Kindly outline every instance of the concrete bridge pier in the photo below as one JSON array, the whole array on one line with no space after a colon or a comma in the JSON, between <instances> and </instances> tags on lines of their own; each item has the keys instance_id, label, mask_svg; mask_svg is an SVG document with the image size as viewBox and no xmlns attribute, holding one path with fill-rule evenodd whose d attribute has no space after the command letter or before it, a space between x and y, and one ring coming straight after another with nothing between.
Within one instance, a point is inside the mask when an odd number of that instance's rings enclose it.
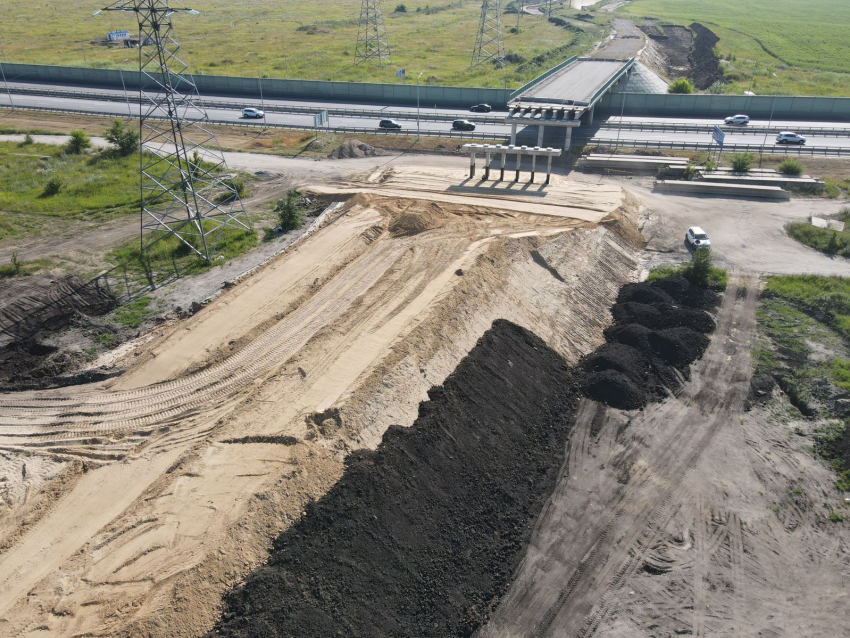
<instances>
[{"instance_id":1,"label":"concrete bridge pier","mask_svg":"<svg viewBox=\"0 0 850 638\"><path fill-rule=\"evenodd\" d=\"M586 111L587 119L587 124L592 126L595 107L595 105Z\"/></svg>"},{"instance_id":2,"label":"concrete bridge pier","mask_svg":"<svg viewBox=\"0 0 850 638\"><path fill-rule=\"evenodd\" d=\"M564 150L567 151L571 148L571 139L573 127L566 127L566 130L564 146Z\"/></svg>"},{"instance_id":3,"label":"concrete bridge pier","mask_svg":"<svg viewBox=\"0 0 850 638\"><path fill-rule=\"evenodd\" d=\"M485 160L484 177L484 181L489 180L490 172L491 151L488 147L485 151Z\"/></svg>"},{"instance_id":4,"label":"concrete bridge pier","mask_svg":"<svg viewBox=\"0 0 850 638\"><path fill-rule=\"evenodd\" d=\"M545 126L541 124L542 125L538 125L538 135L537 146L540 147L543 145Z\"/></svg>"},{"instance_id":5,"label":"concrete bridge pier","mask_svg":"<svg viewBox=\"0 0 850 638\"><path fill-rule=\"evenodd\" d=\"M506 161L507 151L502 149L501 157L501 161L500 176L499 181L504 181L504 176Z\"/></svg>"},{"instance_id":6,"label":"concrete bridge pier","mask_svg":"<svg viewBox=\"0 0 850 638\"><path fill-rule=\"evenodd\" d=\"M520 177L520 170L522 154L521 153L517 153L516 162L516 173L515 177L514 182L518 182Z\"/></svg>"},{"instance_id":7,"label":"concrete bridge pier","mask_svg":"<svg viewBox=\"0 0 850 638\"><path fill-rule=\"evenodd\" d=\"M516 142L517 124L512 124L511 127L511 133L510 144L515 146Z\"/></svg>"},{"instance_id":8,"label":"concrete bridge pier","mask_svg":"<svg viewBox=\"0 0 850 638\"><path fill-rule=\"evenodd\" d=\"M552 161L552 155L549 155L548 158L547 173L546 178L544 183L548 185L550 182L551 173Z\"/></svg>"},{"instance_id":9,"label":"concrete bridge pier","mask_svg":"<svg viewBox=\"0 0 850 638\"><path fill-rule=\"evenodd\" d=\"M474 178L475 172L475 162L476 154L477 153L474 152L470 153L470 173L469 175L470 179Z\"/></svg>"},{"instance_id":10,"label":"concrete bridge pier","mask_svg":"<svg viewBox=\"0 0 850 638\"><path fill-rule=\"evenodd\" d=\"M536 159L537 155L535 153L532 157L531 177L530 180L531 183L534 183L535 179L536 165ZM536 151L539 150L539 146L534 148Z\"/></svg>"}]
</instances>

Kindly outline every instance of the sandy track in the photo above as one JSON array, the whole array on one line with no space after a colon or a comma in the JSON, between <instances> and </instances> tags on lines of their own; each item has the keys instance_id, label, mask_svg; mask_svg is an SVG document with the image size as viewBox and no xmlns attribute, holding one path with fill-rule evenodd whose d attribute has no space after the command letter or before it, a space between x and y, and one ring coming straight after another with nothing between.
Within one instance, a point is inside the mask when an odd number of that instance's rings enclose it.
<instances>
[{"instance_id":1,"label":"sandy track","mask_svg":"<svg viewBox=\"0 0 850 638\"><path fill-rule=\"evenodd\" d=\"M613 411L587 400L580 409L561 480L536 527L531 546L515 582L489 625L479 632L480 636L527 636L744 635L834 636L848 629L841 585L849 569L835 541L817 533L813 517L789 530L767 506L789 488L784 480L772 485L764 477L772 473L752 450L773 445L771 433L744 432L742 415L750 378L750 344L755 332L756 280L741 277L726 293L711 346L679 396L636 413ZM800 451L795 454L816 473L826 471ZM813 572L812 553L822 556ZM797 601L790 609L784 602Z\"/></svg>"},{"instance_id":2,"label":"sandy track","mask_svg":"<svg viewBox=\"0 0 850 638\"><path fill-rule=\"evenodd\" d=\"M621 239L581 218L525 213L526 199L500 199L496 208L446 203L436 197L423 201L359 194L325 228L182 324L161 328L159 335L128 357L129 371L117 380L94 386L0 396L0 450L11 458L45 458L55 473L82 458L89 468L70 491L24 525L14 509L0 511L0 530L17 542L0 556L0 633L19 636L41 626L55 635L100 634L196 635L211 624L222 591L264 557L268 540L299 516L306 502L323 494L340 475L345 454L356 447L374 447L390 423L412 424L426 389L445 378L495 318L506 316L522 325L532 326L572 361L598 344L607 309L619 285L633 276L638 262ZM592 217L598 221L623 205L623 197L604 187Z\"/></svg>"}]
</instances>

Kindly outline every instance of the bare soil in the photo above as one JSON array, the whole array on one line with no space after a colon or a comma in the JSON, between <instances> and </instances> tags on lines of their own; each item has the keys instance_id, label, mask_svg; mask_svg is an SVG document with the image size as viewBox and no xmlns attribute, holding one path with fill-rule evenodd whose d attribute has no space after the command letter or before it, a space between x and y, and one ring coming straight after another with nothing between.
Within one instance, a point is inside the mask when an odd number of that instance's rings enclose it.
<instances>
[{"instance_id":1,"label":"bare soil","mask_svg":"<svg viewBox=\"0 0 850 638\"><path fill-rule=\"evenodd\" d=\"M652 69L668 80L687 78L692 80L697 90L705 90L714 82L723 78L719 65L719 61L714 53L714 48L719 39L712 31L698 23L693 23L688 27L673 25L659 25L652 21L646 21L641 29L648 37L646 50L642 59Z\"/></svg>"}]
</instances>

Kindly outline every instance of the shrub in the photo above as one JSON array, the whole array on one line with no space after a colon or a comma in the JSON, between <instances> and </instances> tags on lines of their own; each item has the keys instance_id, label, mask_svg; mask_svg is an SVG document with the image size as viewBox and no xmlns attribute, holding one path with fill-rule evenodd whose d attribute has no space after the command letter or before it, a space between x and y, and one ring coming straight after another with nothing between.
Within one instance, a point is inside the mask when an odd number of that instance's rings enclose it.
<instances>
[{"instance_id":1,"label":"shrub","mask_svg":"<svg viewBox=\"0 0 850 638\"><path fill-rule=\"evenodd\" d=\"M697 168L689 161L683 171L683 178L688 181L691 181L697 172Z\"/></svg>"},{"instance_id":2,"label":"shrub","mask_svg":"<svg viewBox=\"0 0 850 638\"><path fill-rule=\"evenodd\" d=\"M88 135L83 130L75 130L70 132L70 138L65 147L65 152L69 154L80 154L87 149L91 147L91 141Z\"/></svg>"},{"instance_id":3,"label":"shrub","mask_svg":"<svg viewBox=\"0 0 850 638\"><path fill-rule=\"evenodd\" d=\"M823 228L819 228L803 222L793 222L788 224L786 228L788 235L800 242L817 250L832 255L839 254L843 255L845 250L850 249L850 232L844 232Z\"/></svg>"},{"instance_id":4,"label":"shrub","mask_svg":"<svg viewBox=\"0 0 850 638\"><path fill-rule=\"evenodd\" d=\"M753 166L755 162L755 156L750 153L737 153L732 155L730 160L732 168L736 172L748 172Z\"/></svg>"},{"instance_id":5,"label":"shrub","mask_svg":"<svg viewBox=\"0 0 850 638\"><path fill-rule=\"evenodd\" d=\"M32 145L34 142L33 136L28 133L26 134L25 135L24 139L21 143L21 147L22 146Z\"/></svg>"},{"instance_id":6,"label":"shrub","mask_svg":"<svg viewBox=\"0 0 850 638\"><path fill-rule=\"evenodd\" d=\"M708 159L705 163L705 170L708 171L714 171L717 167L716 163L714 160Z\"/></svg>"},{"instance_id":7,"label":"shrub","mask_svg":"<svg viewBox=\"0 0 850 638\"><path fill-rule=\"evenodd\" d=\"M115 145L116 149L121 156L126 156L132 154L138 149L139 143L139 133L133 129L126 128L120 119L115 119L112 125L105 134L106 139L112 144Z\"/></svg>"},{"instance_id":8,"label":"shrub","mask_svg":"<svg viewBox=\"0 0 850 638\"><path fill-rule=\"evenodd\" d=\"M706 93L711 94L722 94L725 92L725 88L726 84L721 80L716 80L706 89Z\"/></svg>"},{"instance_id":9,"label":"shrub","mask_svg":"<svg viewBox=\"0 0 850 638\"><path fill-rule=\"evenodd\" d=\"M779 173L787 175L799 176L802 175L805 169L804 165L799 160L792 158L786 158L777 165L776 169Z\"/></svg>"},{"instance_id":10,"label":"shrub","mask_svg":"<svg viewBox=\"0 0 850 638\"><path fill-rule=\"evenodd\" d=\"M18 251L13 251L11 257L11 263L12 269L15 275L20 275L22 270L22 264L18 257Z\"/></svg>"},{"instance_id":11,"label":"shrub","mask_svg":"<svg viewBox=\"0 0 850 638\"><path fill-rule=\"evenodd\" d=\"M692 82L686 78L681 78L669 84L668 89L668 93L677 94L692 94L694 89Z\"/></svg>"},{"instance_id":12,"label":"shrub","mask_svg":"<svg viewBox=\"0 0 850 638\"><path fill-rule=\"evenodd\" d=\"M54 176L49 179L47 183L46 183L42 192L42 197L50 197L58 194L64 186L64 184L61 178L57 176Z\"/></svg>"},{"instance_id":13,"label":"shrub","mask_svg":"<svg viewBox=\"0 0 850 638\"><path fill-rule=\"evenodd\" d=\"M711 284L713 269L712 259L710 251L699 249L695 251L693 259L689 266L685 272L685 277L689 280L691 284L704 288L708 288Z\"/></svg>"},{"instance_id":14,"label":"shrub","mask_svg":"<svg viewBox=\"0 0 850 638\"><path fill-rule=\"evenodd\" d=\"M288 231L300 228L303 224L303 212L300 201L301 197L300 193L294 189L290 189L285 198L279 199L275 207L279 225L283 231Z\"/></svg>"},{"instance_id":15,"label":"shrub","mask_svg":"<svg viewBox=\"0 0 850 638\"><path fill-rule=\"evenodd\" d=\"M395 8L394 12L401 13L406 13L407 11L406 6L403 4L398 4Z\"/></svg>"}]
</instances>

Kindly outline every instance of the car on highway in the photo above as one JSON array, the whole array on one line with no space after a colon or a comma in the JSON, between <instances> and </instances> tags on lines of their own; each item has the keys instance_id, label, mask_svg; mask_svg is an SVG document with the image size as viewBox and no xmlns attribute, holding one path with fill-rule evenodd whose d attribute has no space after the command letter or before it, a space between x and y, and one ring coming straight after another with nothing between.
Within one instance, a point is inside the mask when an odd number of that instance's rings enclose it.
<instances>
[{"instance_id":1,"label":"car on highway","mask_svg":"<svg viewBox=\"0 0 850 638\"><path fill-rule=\"evenodd\" d=\"M787 131L781 132L776 136L776 144L797 144L804 145L806 142L806 138L794 132Z\"/></svg>"},{"instance_id":2,"label":"car on highway","mask_svg":"<svg viewBox=\"0 0 850 638\"><path fill-rule=\"evenodd\" d=\"M695 249L702 249L711 250L711 243L707 234L699 227L692 227L687 230L685 238L686 243L687 243Z\"/></svg>"},{"instance_id":3,"label":"car on highway","mask_svg":"<svg viewBox=\"0 0 850 638\"><path fill-rule=\"evenodd\" d=\"M489 113L492 109L491 105L485 104L478 104L470 107L470 111L475 112Z\"/></svg>"},{"instance_id":4,"label":"car on highway","mask_svg":"<svg viewBox=\"0 0 850 638\"><path fill-rule=\"evenodd\" d=\"M462 131L474 131L476 127L475 128L475 124L467 120L454 120L452 124L452 129Z\"/></svg>"},{"instance_id":5,"label":"car on highway","mask_svg":"<svg viewBox=\"0 0 850 638\"><path fill-rule=\"evenodd\" d=\"M390 119L385 119L380 121L379 128L386 129L392 129L399 130L402 128L401 124L394 120Z\"/></svg>"},{"instance_id":6,"label":"car on highway","mask_svg":"<svg viewBox=\"0 0 850 638\"><path fill-rule=\"evenodd\" d=\"M725 124L730 125L745 125L749 123L750 119L747 115L739 114L725 118Z\"/></svg>"},{"instance_id":7,"label":"car on highway","mask_svg":"<svg viewBox=\"0 0 850 638\"><path fill-rule=\"evenodd\" d=\"M265 116L264 111L252 107L242 109L242 117L247 118L264 118Z\"/></svg>"}]
</instances>

